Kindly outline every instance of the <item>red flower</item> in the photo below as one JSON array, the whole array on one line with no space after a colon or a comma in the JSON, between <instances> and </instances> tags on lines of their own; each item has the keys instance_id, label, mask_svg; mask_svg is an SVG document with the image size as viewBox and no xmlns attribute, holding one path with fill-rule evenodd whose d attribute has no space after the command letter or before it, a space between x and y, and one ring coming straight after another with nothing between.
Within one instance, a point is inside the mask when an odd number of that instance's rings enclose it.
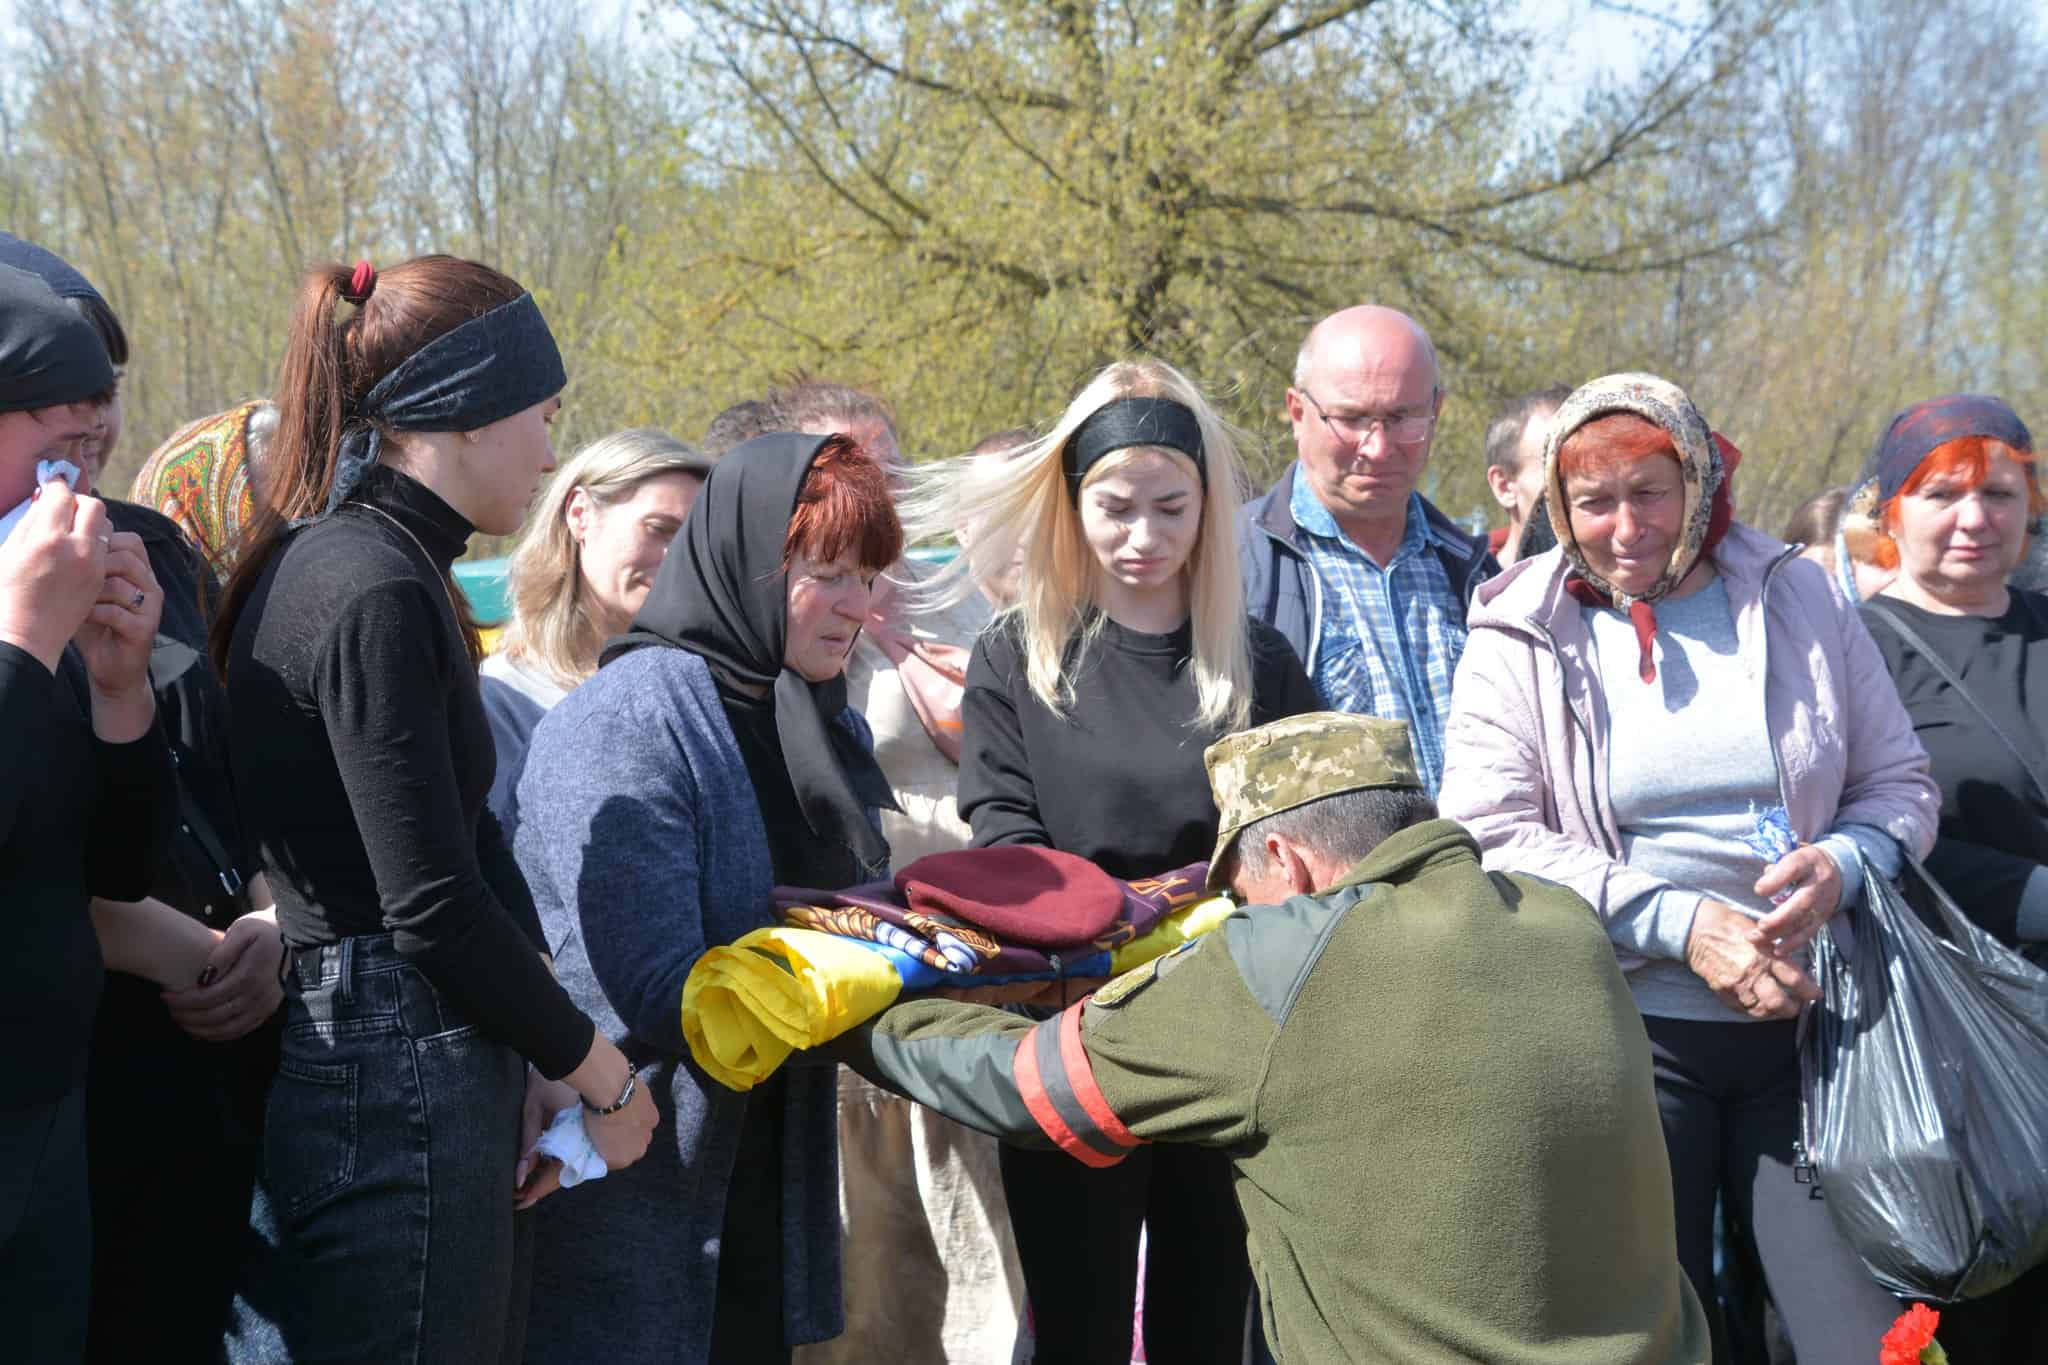
<instances>
[{"instance_id":1,"label":"red flower","mask_svg":"<svg viewBox=\"0 0 2048 1365\"><path fill-rule=\"evenodd\" d=\"M1940 1314L1923 1304L1915 1304L1898 1317L1882 1339L1879 1365L1945 1365L1947 1357L1935 1339Z\"/></svg>"}]
</instances>

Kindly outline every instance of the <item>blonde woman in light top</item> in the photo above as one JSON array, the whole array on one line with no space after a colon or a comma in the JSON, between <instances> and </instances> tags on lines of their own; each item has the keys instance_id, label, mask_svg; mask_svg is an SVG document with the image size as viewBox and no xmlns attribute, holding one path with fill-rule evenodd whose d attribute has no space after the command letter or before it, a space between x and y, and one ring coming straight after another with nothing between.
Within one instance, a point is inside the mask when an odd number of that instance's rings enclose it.
<instances>
[{"instance_id":1,"label":"blonde woman in light top","mask_svg":"<svg viewBox=\"0 0 2048 1365\"><path fill-rule=\"evenodd\" d=\"M641 427L596 439L561 465L538 498L511 557L510 594L513 614L499 648L481 665L482 693L496 748L497 769L488 801L510 840L518 821L516 791L533 730L541 716L595 671L604 641L627 630L714 461L665 432Z\"/></svg>"}]
</instances>

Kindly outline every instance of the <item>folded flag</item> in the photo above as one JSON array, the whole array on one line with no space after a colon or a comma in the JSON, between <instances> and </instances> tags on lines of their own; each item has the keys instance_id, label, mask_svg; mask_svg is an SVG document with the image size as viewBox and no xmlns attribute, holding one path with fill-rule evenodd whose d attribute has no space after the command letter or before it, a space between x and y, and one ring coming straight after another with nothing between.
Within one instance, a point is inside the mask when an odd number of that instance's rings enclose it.
<instances>
[{"instance_id":1,"label":"folded flag","mask_svg":"<svg viewBox=\"0 0 2048 1365\"><path fill-rule=\"evenodd\" d=\"M1092 948L1066 956L1054 954L1039 967L1018 972L991 969L999 954L980 970L957 972L931 960L931 942L911 936L917 948L908 952L886 938L899 926L872 916L856 917L862 932L886 936L881 939L799 927L792 924L752 931L731 945L709 949L690 971L682 996L682 1028L693 1059L710 1077L733 1090L746 1091L768 1078L795 1050L817 1046L876 1016L905 994L929 993L994 1004L1027 1000L1045 987L1061 988L1061 1004L1080 996L1112 976L1142 965L1219 926L1236 908L1225 896L1188 903L1154 921L1146 932L1110 950ZM1203 870L1197 866L1191 885L1201 887Z\"/></svg>"},{"instance_id":2,"label":"folded flag","mask_svg":"<svg viewBox=\"0 0 2048 1365\"><path fill-rule=\"evenodd\" d=\"M802 929L776 927L753 930L730 946L710 948L689 971L681 998L684 1037L698 1065L727 1088L746 1091L774 1072L794 1049L817 1046L889 1006L901 993L904 975L887 959L892 950L870 942Z\"/></svg>"}]
</instances>

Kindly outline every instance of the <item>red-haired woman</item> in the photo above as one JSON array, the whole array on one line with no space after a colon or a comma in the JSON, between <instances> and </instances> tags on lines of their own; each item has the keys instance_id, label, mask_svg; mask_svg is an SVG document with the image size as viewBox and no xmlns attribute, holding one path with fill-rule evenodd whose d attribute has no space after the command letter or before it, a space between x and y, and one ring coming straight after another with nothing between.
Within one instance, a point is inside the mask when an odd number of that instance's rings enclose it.
<instances>
[{"instance_id":1,"label":"red-haired woman","mask_svg":"<svg viewBox=\"0 0 2048 1365\"><path fill-rule=\"evenodd\" d=\"M589 1105L588 1130L609 1163L623 1167L645 1152L656 1114L623 1053L597 1031L550 972L531 899L485 802L495 759L476 674L477 634L449 575L471 532L511 533L552 456L547 429L566 375L532 296L494 269L432 255L377 274L367 265L314 269L303 283L290 328L266 473L269 498L233 575L212 642L230 694L232 771L290 947L281 1063L270 1095L255 1223L272 1248L243 1291L230 1353L237 1359L494 1361L519 1358L514 1290L514 1180L541 1108ZM524 1191L529 1201L551 1187L552 1168Z\"/></svg>"},{"instance_id":2,"label":"red-haired woman","mask_svg":"<svg viewBox=\"0 0 2048 1365\"><path fill-rule=\"evenodd\" d=\"M602 1359L612 1365L788 1361L792 1346L836 1336L842 1323L834 1068L795 1065L745 1094L720 1087L689 1060L679 1012L684 979L704 951L774 921L770 891L778 883L837 890L885 875L890 854L876 817L891 800L863 719L848 706L844 667L870 606L873 578L901 555L903 540L885 472L846 437L770 434L740 445L716 464L627 635L610 644L598 672L553 709L536 728L520 785L517 845L564 982L642 1069L673 1132L641 1166L540 1208L526 1360L539 1365Z\"/></svg>"},{"instance_id":3,"label":"red-haired woman","mask_svg":"<svg viewBox=\"0 0 2048 1365\"><path fill-rule=\"evenodd\" d=\"M1726 484L1736 456L1677 387L1653 376L1624 373L1584 385L1557 412L1546 449L1546 492L1560 544L1482 587L1454 690L1441 809L1473 830L1489 868L1538 874L1577 890L1604 919L1648 1031L1671 1166L1680 1259L1714 1322L1719 1359L1727 1336L1711 1297L1716 1199L1750 1237L1802 1365L1862 1362L1896 1311L1792 1172L1799 1089L1795 1016L1819 992L1803 966L1805 946L1838 907L1862 894L1862 859L1884 876L1932 843L1937 795L1908 719L1890 689L1868 685L1881 663L1872 639L1818 567L1778 541L1734 522Z\"/></svg>"},{"instance_id":4,"label":"red-haired woman","mask_svg":"<svg viewBox=\"0 0 2048 1365\"><path fill-rule=\"evenodd\" d=\"M2009 406L1994 397L1954 395L1914 404L1895 417L1879 443L1865 477L1874 484L1881 538L1874 557L1899 573L1863 614L1929 757L1941 797L1938 835L1926 866L1968 916L2008 945L2039 955L2048 939L2048 762L2048 597L2009 585L2043 509L2030 432ZM1995 1295L1942 1309L1941 1340L1954 1359L2015 1360L2033 1358L2048 1339L2048 1270L2037 1269Z\"/></svg>"}]
</instances>

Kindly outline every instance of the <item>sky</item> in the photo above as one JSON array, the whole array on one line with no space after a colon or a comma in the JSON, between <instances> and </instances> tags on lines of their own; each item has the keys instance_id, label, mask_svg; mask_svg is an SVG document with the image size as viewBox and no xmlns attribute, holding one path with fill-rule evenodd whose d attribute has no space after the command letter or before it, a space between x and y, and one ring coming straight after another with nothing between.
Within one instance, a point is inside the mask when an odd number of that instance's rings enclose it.
<instances>
[{"instance_id":1,"label":"sky","mask_svg":"<svg viewBox=\"0 0 2048 1365\"><path fill-rule=\"evenodd\" d=\"M1575 104L1578 93L1603 76L1632 75L1640 66L1645 39L1655 34L1659 25L1640 14L1645 11L1691 17L1705 10L1703 0L1644 0L1635 6L1615 0L1519 0L1515 7L1516 21L1538 33L1554 37L1558 63L1551 87L1566 107ZM593 13L606 20L648 9L651 0L589 0ZM15 0L0 0L0 52L19 40Z\"/></svg>"}]
</instances>

